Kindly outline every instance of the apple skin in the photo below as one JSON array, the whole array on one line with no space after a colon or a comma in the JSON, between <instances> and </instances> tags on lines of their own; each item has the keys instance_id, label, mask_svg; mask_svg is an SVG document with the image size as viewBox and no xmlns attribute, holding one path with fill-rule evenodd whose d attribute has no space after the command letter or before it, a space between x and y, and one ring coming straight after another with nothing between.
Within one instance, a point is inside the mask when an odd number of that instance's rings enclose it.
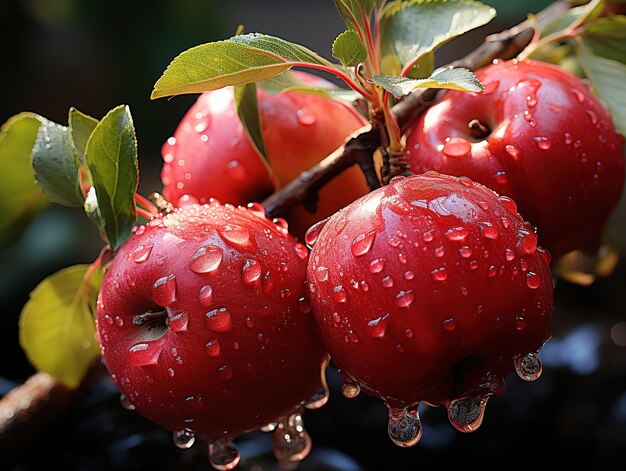
<instances>
[{"instance_id":1,"label":"apple skin","mask_svg":"<svg viewBox=\"0 0 626 471\"><path fill-rule=\"evenodd\" d=\"M547 253L537 246L537 237L518 213L512 200L466 178L428 172L422 175L395 178L389 184L357 200L308 232L308 243L313 244L307 274L315 318L321 337L335 364L346 377L366 392L382 399L390 407L402 408L422 402L447 406L456 398L476 395L501 394L504 389L504 378L514 371L514 359L539 350L551 334L550 320L553 307L553 286Z\"/></svg>"},{"instance_id":2,"label":"apple skin","mask_svg":"<svg viewBox=\"0 0 626 471\"><path fill-rule=\"evenodd\" d=\"M190 202L205 203L211 196L223 202L238 205L261 201L278 187L284 186L304 171L312 167L340 146L352 132L366 124L366 120L352 107L341 102L317 96L289 92L271 95L261 90L257 92L264 142L271 168L271 174L250 142L237 115L232 86L203 93L185 115L173 135L162 147L163 166L161 173L164 197L176 206ZM328 216L368 191L364 176L356 166L342 173L319 192L319 204L313 215L300 206L285 217L290 222L292 233L301 236L310 225ZM320 87L328 87L330 82L305 72L293 72L299 79Z\"/></svg>"},{"instance_id":3,"label":"apple skin","mask_svg":"<svg viewBox=\"0 0 626 471\"><path fill-rule=\"evenodd\" d=\"M327 357L315 330L305 285L307 249L286 233L285 228L270 222L259 212L212 202L205 206L188 206L138 227L135 233L119 250L105 274L97 305L97 330L104 362L117 385L139 413L171 431L188 429L209 441L234 437L294 413L322 386L321 371ZM150 311L163 311L163 317L155 321L139 323L137 316ZM221 254L221 262L196 256L202 247L208 252Z\"/></svg>"},{"instance_id":4,"label":"apple skin","mask_svg":"<svg viewBox=\"0 0 626 471\"><path fill-rule=\"evenodd\" d=\"M475 72L487 91L480 93L446 92L442 99L424 113L409 130L406 142L405 153L412 172L419 173L430 170L458 176L466 176L514 199L524 217L537 227L542 244L551 252L555 260L565 253L575 249L596 250L606 222L619 200L624 185L624 138L616 130L606 109L579 78L553 65L533 60L515 61L500 61ZM486 127L487 136L473 133L469 125L475 118Z\"/></svg>"}]
</instances>

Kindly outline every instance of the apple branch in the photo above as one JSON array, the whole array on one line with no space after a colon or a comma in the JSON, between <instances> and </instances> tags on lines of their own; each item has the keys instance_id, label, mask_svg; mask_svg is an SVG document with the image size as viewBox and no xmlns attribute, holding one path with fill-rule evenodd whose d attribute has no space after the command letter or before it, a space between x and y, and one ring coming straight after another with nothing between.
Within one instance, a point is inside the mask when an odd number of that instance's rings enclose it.
<instances>
[{"instance_id":1,"label":"apple branch","mask_svg":"<svg viewBox=\"0 0 626 471\"><path fill-rule=\"evenodd\" d=\"M382 122L375 121L372 125L365 126L353 133L343 145L319 163L267 198L262 203L268 214L277 217L285 214L294 207L305 202L307 207L313 207L320 189L339 174L355 164L359 165L363 171L371 190L380 185L373 166L373 154L381 145ZM480 46L465 56L447 65L454 67L462 67L474 70L490 64L494 59L508 60L516 57L530 44L535 35L534 22L526 21L502 32L488 36ZM436 101L442 91L435 89L417 89L393 107L391 111L403 133L424 110ZM544 19L558 16L571 7L570 1L558 0L535 15L537 19ZM394 175L392 171L385 179Z\"/></svg>"}]
</instances>

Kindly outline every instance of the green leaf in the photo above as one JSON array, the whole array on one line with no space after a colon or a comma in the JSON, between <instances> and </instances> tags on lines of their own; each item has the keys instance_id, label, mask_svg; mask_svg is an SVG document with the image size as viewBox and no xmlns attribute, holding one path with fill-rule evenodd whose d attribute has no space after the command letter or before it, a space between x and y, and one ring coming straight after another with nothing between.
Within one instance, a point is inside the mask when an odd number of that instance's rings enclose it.
<instances>
[{"instance_id":1,"label":"green leaf","mask_svg":"<svg viewBox=\"0 0 626 471\"><path fill-rule=\"evenodd\" d=\"M604 4L604 0L593 0L585 4L567 10L559 15L548 17L539 23L541 31L541 35L545 36L559 32L567 29L576 23L580 25L596 18L601 14Z\"/></svg>"},{"instance_id":2,"label":"green leaf","mask_svg":"<svg viewBox=\"0 0 626 471\"><path fill-rule=\"evenodd\" d=\"M85 156L88 168L91 175L99 213L102 221L101 232L114 250L120 247L129 237L136 221L136 210L134 202L134 195L137 190L138 180L137 146L134 126L129 108L121 105L112 110L98 123L87 142Z\"/></svg>"},{"instance_id":3,"label":"green leaf","mask_svg":"<svg viewBox=\"0 0 626 471\"><path fill-rule=\"evenodd\" d=\"M437 72L428 78L424 79L412 79L403 77L376 75L372 76L372 82L380 86L398 98L408 94L416 88L440 88L451 89L474 92L481 92L485 90L477 78L470 70L461 68L451 68Z\"/></svg>"},{"instance_id":4,"label":"green leaf","mask_svg":"<svg viewBox=\"0 0 626 471\"><path fill-rule=\"evenodd\" d=\"M359 31L364 31L366 22L369 21L375 2L377 6L381 5L379 1L369 0L333 0L336 8L348 28ZM364 15L366 19L363 18Z\"/></svg>"},{"instance_id":5,"label":"green leaf","mask_svg":"<svg viewBox=\"0 0 626 471\"><path fill-rule=\"evenodd\" d=\"M297 65L301 66L309 64L335 70L335 65L305 47L271 36L255 33L251 33L232 37L227 40L200 45L185 51L175 58L155 85L151 99L187 93L199 93L224 87L242 85L274 76Z\"/></svg>"},{"instance_id":6,"label":"green leaf","mask_svg":"<svg viewBox=\"0 0 626 471\"><path fill-rule=\"evenodd\" d=\"M590 24L581 34L585 44L594 54L626 64L626 16L622 15L611 15L597 20Z\"/></svg>"},{"instance_id":7,"label":"green leaf","mask_svg":"<svg viewBox=\"0 0 626 471\"><path fill-rule=\"evenodd\" d=\"M338 35L332 45L332 55L340 61L345 67L354 67L365 61L367 57L367 52L365 47L358 34L353 30L349 29Z\"/></svg>"},{"instance_id":8,"label":"green leaf","mask_svg":"<svg viewBox=\"0 0 626 471\"><path fill-rule=\"evenodd\" d=\"M32 167L37 182L48 198L50 202L70 207L82 207L84 200L80 187L80 161L75 151L70 132L67 127L40 117L41 124L32 151Z\"/></svg>"},{"instance_id":9,"label":"green leaf","mask_svg":"<svg viewBox=\"0 0 626 471\"><path fill-rule=\"evenodd\" d=\"M622 134L626 134L626 64L602 57L592 55L584 46L577 47L577 54L579 61L587 76L592 81L592 88L594 92L605 104L609 110L615 125Z\"/></svg>"},{"instance_id":10,"label":"green leaf","mask_svg":"<svg viewBox=\"0 0 626 471\"><path fill-rule=\"evenodd\" d=\"M275 94L289 92L313 95L347 102L354 102L362 96L354 90L340 88L332 86L327 87L318 85L312 85L299 79L293 74L288 71L276 76L256 82L258 88L268 93Z\"/></svg>"},{"instance_id":11,"label":"green leaf","mask_svg":"<svg viewBox=\"0 0 626 471\"><path fill-rule=\"evenodd\" d=\"M2 171L0 178L0 247L5 247L16 240L28 225L34 216L47 206L47 200L35 181L30 161L31 152L41 123L38 116L32 113L21 113L10 118L0 129L0 164Z\"/></svg>"},{"instance_id":12,"label":"green leaf","mask_svg":"<svg viewBox=\"0 0 626 471\"><path fill-rule=\"evenodd\" d=\"M481 26L489 22L496 14L495 8L470 0L418 0L404 1L396 0L385 7L381 23L381 44L383 59L384 73L398 75L403 68L410 67L424 55L434 50L448 41L470 30Z\"/></svg>"},{"instance_id":13,"label":"green leaf","mask_svg":"<svg viewBox=\"0 0 626 471\"><path fill-rule=\"evenodd\" d=\"M78 387L88 368L99 357L99 349L95 336L95 321L94 317L96 300L102 276L100 270L95 270L90 279L85 279L90 265L79 265L66 268L45 279L34 289L21 313L19 324L19 336L20 344L32 364L40 371L48 373L61 383L72 388Z\"/></svg>"},{"instance_id":14,"label":"green leaf","mask_svg":"<svg viewBox=\"0 0 626 471\"><path fill-rule=\"evenodd\" d=\"M253 83L240 86L234 87L235 102L239 118L246 132L257 152L264 160L267 164L269 161L263 140L261 124L258 108L256 85Z\"/></svg>"},{"instance_id":15,"label":"green leaf","mask_svg":"<svg viewBox=\"0 0 626 471\"><path fill-rule=\"evenodd\" d=\"M95 128L99 121L91 116L87 115L72 107L69 111L68 121L72 139L75 148L82 163L85 163L85 149L89 137Z\"/></svg>"}]
</instances>

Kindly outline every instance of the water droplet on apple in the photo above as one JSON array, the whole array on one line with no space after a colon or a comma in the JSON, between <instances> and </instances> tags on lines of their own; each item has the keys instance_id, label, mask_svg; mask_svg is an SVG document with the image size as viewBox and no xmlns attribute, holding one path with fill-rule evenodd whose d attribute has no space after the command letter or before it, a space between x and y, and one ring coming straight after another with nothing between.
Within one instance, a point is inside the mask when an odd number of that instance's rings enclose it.
<instances>
[{"instance_id":1,"label":"water droplet on apple","mask_svg":"<svg viewBox=\"0 0 626 471\"><path fill-rule=\"evenodd\" d=\"M537 235L533 232L528 231L522 228L518 233L517 249L521 253L527 255L535 253L537 246Z\"/></svg>"},{"instance_id":2,"label":"water droplet on apple","mask_svg":"<svg viewBox=\"0 0 626 471\"><path fill-rule=\"evenodd\" d=\"M242 269L242 282L247 285L251 285L255 283L260 279L262 271L261 265L257 261L253 260L247 260Z\"/></svg>"},{"instance_id":3,"label":"water droplet on apple","mask_svg":"<svg viewBox=\"0 0 626 471\"><path fill-rule=\"evenodd\" d=\"M526 283L528 287L532 289L536 289L540 287L541 283L541 279L540 276L531 271L530 270L527 274L526 279Z\"/></svg>"},{"instance_id":4,"label":"water droplet on apple","mask_svg":"<svg viewBox=\"0 0 626 471\"><path fill-rule=\"evenodd\" d=\"M128 354L128 360L131 366L139 367L143 366L154 365L158 364L159 357L163 348L163 338L152 341L137 343L130 347Z\"/></svg>"},{"instance_id":5,"label":"water droplet on apple","mask_svg":"<svg viewBox=\"0 0 626 471\"><path fill-rule=\"evenodd\" d=\"M226 164L226 168L229 175L233 180L241 180L245 179L246 175L246 171L243 165L237 160L232 160Z\"/></svg>"},{"instance_id":6,"label":"water droplet on apple","mask_svg":"<svg viewBox=\"0 0 626 471\"><path fill-rule=\"evenodd\" d=\"M469 232L467 228L460 226L462 227L457 227L449 229L445 234L448 239L452 241L462 241L468 236Z\"/></svg>"},{"instance_id":7,"label":"water droplet on apple","mask_svg":"<svg viewBox=\"0 0 626 471\"><path fill-rule=\"evenodd\" d=\"M444 144L442 150L444 155L450 158L461 158L466 156L470 154L471 148L471 144L465 139L458 137L453 137L448 140Z\"/></svg>"},{"instance_id":8,"label":"water droplet on apple","mask_svg":"<svg viewBox=\"0 0 626 471\"><path fill-rule=\"evenodd\" d=\"M412 447L418 443L422 434L422 429L417 406L401 409L388 406L389 412L388 432L389 436L394 443L401 447Z\"/></svg>"},{"instance_id":9,"label":"water droplet on apple","mask_svg":"<svg viewBox=\"0 0 626 471\"><path fill-rule=\"evenodd\" d=\"M505 151L512 157L516 160L520 158L521 156L521 151L517 148L514 146L509 144L505 146Z\"/></svg>"},{"instance_id":10,"label":"water droplet on apple","mask_svg":"<svg viewBox=\"0 0 626 471\"><path fill-rule=\"evenodd\" d=\"M144 245L139 245L132 251L131 256L134 262L139 264L145 262L149 257L151 253L153 248L153 244L148 244Z\"/></svg>"},{"instance_id":11,"label":"water droplet on apple","mask_svg":"<svg viewBox=\"0 0 626 471\"><path fill-rule=\"evenodd\" d=\"M218 375L221 379L226 381L231 379L233 375L233 370L231 366L227 364L224 364L218 368Z\"/></svg>"},{"instance_id":12,"label":"water droplet on apple","mask_svg":"<svg viewBox=\"0 0 626 471\"><path fill-rule=\"evenodd\" d=\"M187 313L183 311L176 314L172 316L167 318L167 324L169 329L173 332L177 333L187 331L189 319L189 317Z\"/></svg>"},{"instance_id":13,"label":"water droplet on apple","mask_svg":"<svg viewBox=\"0 0 626 471\"><path fill-rule=\"evenodd\" d=\"M341 285L337 285L333 290L333 298L336 302L341 303L343 303L347 301L347 294L343 286Z\"/></svg>"},{"instance_id":14,"label":"water droplet on apple","mask_svg":"<svg viewBox=\"0 0 626 471\"><path fill-rule=\"evenodd\" d=\"M251 244L251 235L249 231L245 228L240 226L234 225L226 225L224 226L219 226L217 230L221 238L229 245L236 248L248 248Z\"/></svg>"},{"instance_id":15,"label":"water droplet on apple","mask_svg":"<svg viewBox=\"0 0 626 471\"><path fill-rule=\"evenodd\" d=\"M303 125L309 126L314 124L317 122L317 118L315 114L306 108L302 108L304 109L299 109L296 113L298 122Z\"/></svg>"},{"instance_id":16,"label":"water droplet on apple","mask_svg":"<svg viewBox=\"0 0 626 471\"><path fill-rule=\"evenodd\" d=\"M303 260L306 260L309 254L308 250L304 244L298 242L298 243L295 244L294 249L299 258Z\"/></svg>"},{"instance_id":17,"label":"water droplet on apple","mask_svg":"<svg viewBox=\"0 0 626 471\"><path fill-rule=\"evenodd\" d=\"M175 275L172 274L162 277L155 281L152 294L154 302L161 306L169 306L176 298L176 280Z\"/></svg>"},{"instance_id":18,"label":"water droplet on apple","mask_svg":"<svg viewBox=\"0 0 626 471\"><path fill-rule=\"evenodd\" d=\"M585 94L581 91L578 89L573 88L571 91L576 97L579 102L582 103L585 101Z\"/></svg>"},{"instance_id":19,"label":"water droplet on apple","mask_svg":"<svg viewBox=\"0 0 626 471\"><path fill-rule=\"evenodd\" d=\"M223 258L223 252L221 248L217 246L205 246L207 247L202 247L197 250L192 257L190 262L189 267L193 272L200 274L209 273L217 270L221 263Z\"/></svg>"},{"instance_id":20,"label":"water droplet on apple","mask_svg":"<svg viewBox=\"0 0 626 471\"><path fill-rule=\"evenodd\" d=\"M205 285L200 289L199 296L199 301L201 305L202 306L206 308L210 307L212 303L212 299L213 291L212 287L209 285Z\"/></svg>"},{"instance_id":21,"label":"water droplet on apple","mask_svg":"<svg viewBox=\"0 0 626 471\"><path fill-rule=\"evenodd\" d=\"M548 150L552 147L552 143L549 138L545 137L534 137L533 139L536 143L539 148L543 150Z\"/></svg>"},{"instance_id":22,"label":"water droplet on apple","mask_svg":"<svg viewBox=\"0 0 626 471\"><path fill-rule=\"evenodd\" d=\"M377 273L381 272L384 268L385 264L385 260L381 258L377 258L379 259L374 259L369 265L369 271L372 273Z\"/></svg>"},{"instance_id":23,"label":"water droplet on apple","mask_svg":"<svg viewBox=\"0 0 626 471\"><path fill-rule=\"evenodd\" d=\"M382 286L386 288L390 288L393 287L394 283L393 278L390 276L386 276L382 278Z\"/></svg>"},{"instance_id":24,"label":"water droplet on apple","mask_svg":"<svg viewBox=\"0 0 626 471\"><path fill-rule=\"evenodd\" d=\"M439 281L445 281L447 278L447 272L445 267L441 267L436 269L431 272L431 274L434 280Z\"/></svg>"},{"instance_id":25,"label":"water droplet on apple","mask_svg":"<svg viewBox=\"0 0 626 471\"><path fill-rule=\"evenodd\" d=\"M205 347L205 352L207 356L212 357L216 357L220 355L220 349L221 349L220 345L219 340L215 339L208 342Z\"/></svg>"},{"instance_id":26,"label":"water droplet on apple","mask_svg":"<svg viewBox=\"0 0 626 471\"><path fill-rule=\"evenodd\" d=\"M411 305L414 300L414 295L412 290L400 290L396 297L394 301L396 306L402 308L407 308Z\"/></svg>"},{"instance_id":27,"label":"water droplet on apple","mask_svg":"<svg viewBox=\"0 0 626 471\"><path fill-rule=\"evenodd\" d=\"M328 280L328 274L329 272L327 267L321 266L315 270L315 276L318 282L323 282Z\"/></svg>"},{"instance_id":28,"label":"water droplet on apple","mask_svg":"<svg viewBox=\"0 0 626 471\"><path fill-rule=\"evenodd\" d=\"M372 231L358 235L354 240L351 245L351 249L352 255L356 257L364 255L370 251L376 236L376 231Z\"/></svg>"},{"instance_id":29,"label":"water droplet on apple","mask_svg":"<svg viewBox=\"0 0 626 471\"><path fill-rule=\"evenodd\" d=\"M377 338L384 337L387 327L389 320L389 313L372 320L367 323L369 328L368 332L371 337Z\"/></svg>"},{"instance_id":30,"label":"water droplet on apple","mask_svg":"<svg viewBox=\"0 0 626 471\"><path fill-rule=\"evenodd\" d=\"M459 254L464 258L469 258L472 254L473 252L471 248L467 246L463 246L459 248Z\"/></svg>"},{"instance_id":31,"label":"water droplet on apple","mask_svg":"<svg viewBox=\"0 0 626 471\"><path fill-rule=\"evenodd\" d=\"M211 330L215 332L226 332L232 330L232 320L230 312L226 308L222 308L214 309L210 311L206 314L206 321L207 327Z\"/></svg>"},{"instance_id":32,"label":"water droplet on apple","mask_svg":"<svg viewBox=\"0 0 626 471\"><path fill-rule=\"evenodd\" d=\"M489 222L480 222L478 224L480 228L481 232L483 236L488 239L497 239L499 235L499 231L498 227Z\"/></svg>"},{"instance_id":33,"label":"water droplet on apple","mask_svg":"<svg viewBox=\"0 0 626 471\"><path fill-rule=\"evenodd\" d=\"M446 319L442 321L442 325L445 330L449 331L453 331L456 327L456 323L455 319L451 317Z\"/></svg>"},{"instance_id":34,"label":"water droplet on apple","mask_svg":"<svg viewBox=\"0 0 626 471\"><path fill-rule=\"evenodd\" d=\"M305 243L309 248L313 248L318 238L321 231L328 221L330 219L326 218L314 224L306 231L305 238Z\"/></svg>"}]
</instances>

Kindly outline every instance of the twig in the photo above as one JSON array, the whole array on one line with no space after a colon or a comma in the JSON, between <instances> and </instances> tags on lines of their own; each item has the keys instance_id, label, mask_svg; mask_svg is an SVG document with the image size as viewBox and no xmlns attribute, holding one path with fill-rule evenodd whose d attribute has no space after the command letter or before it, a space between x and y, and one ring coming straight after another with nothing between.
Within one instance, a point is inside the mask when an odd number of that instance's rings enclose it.
<instances>
[{"instance_id":1,"label":"twig","mask_svg":"<svg viewBox=\"0 0 626 471\"><path fill-rule=\"evenodd\" d=\"M276 217L286 214L289 210L307 200L310 201L325 184L350 167L358 163L362 166L371 167L372 156L376 149L380 147L381 141L379 130L370 125L357 130L343 145L322 161L264 200L262 204L269 215ZM494 59L508 60L516 57L532 40L535 33L530 20L525 21L500 33L488 36L482 44L464 57L449 64L454 67L462 67L474 70L490 64ZM430 89L417 89L393 107L392 112L396 118L403 133L413 121L437 99L442 90ZM556 16L569 9L570 3L565 0L558 0L536 15L537 20ZM365 174L371 189L379 182L372 182L373 171Z\"/></svg>"}]
</instances>

